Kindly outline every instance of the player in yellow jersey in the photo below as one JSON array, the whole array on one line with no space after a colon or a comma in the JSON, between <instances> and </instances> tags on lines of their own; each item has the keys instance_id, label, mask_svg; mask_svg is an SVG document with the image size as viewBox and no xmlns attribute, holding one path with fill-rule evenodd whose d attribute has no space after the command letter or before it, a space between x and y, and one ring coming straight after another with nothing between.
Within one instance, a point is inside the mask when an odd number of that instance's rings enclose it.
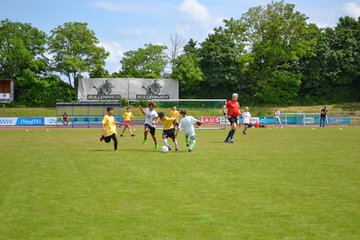
<instances>
[{"instance_id":1,"label":"player in yellow jersey","mask_svg":"<svg viewBox=\"0 0 360 240\"><path fill-rule=\"evenodd\" d=\"M112 139L114 143L114 151L117 151L118 143L116 135L117 135L116 126L117 123L118 125L118 122L116 122L114 117L113 114L113 108L111 107L107 107L107 115L105 115L102 121L103 134L102 135L100 139L100 142L104 141L103 140L107 143L109 143L111 140Z\"/></svg>"},{"instance_id":2,"label":"player in yellow jersey","mask_svg":"<svg viewBox=\"0 0 360 240\"><path fill-rule=\"evenodd\" d=\"M179 117L180 115L178 110L177 112L177 108L175 105L172 108L171 112L170 110L170 116L171 118L175 118L176 119L174 123L174 128L177 129L179 124Z\"/></svg>"},{"instance_id":3,"label":"player in yellow jersey","mask_svg":"<svg viewBox=\"0 0 360 240\"><path fill-rule=\"evenodd\" d=\"M171 138L173 140L175 147L175 151L178 151L178 144L175 137L175 133L174 122L176 119L177 118L171 118L165 117L165 116L164 112L159 112L158 117L159 115L159 119L163 124L163 130L162 137L166 146L167 146L170 151L171 149L171 148L168 143L167 138Z\"/></svg>"},{"instance_id":4,"label":"player in yellow jersey","mask_svg":"<svg viewBox=\"0 0 360 240\"><path fill-rule=\"evenodd\" d=\"M131 134L132 137L136 136L132 133L130 125L131 119L135 119L136 118L132 113L130 110L130 109L129 105L126 109L126 111L123 115L123 118L125 123L124 128L120 136L121 137L123 137L124 131L125 133L126 129L128 129L130 134Z\"/></svg>"}]
</instances>

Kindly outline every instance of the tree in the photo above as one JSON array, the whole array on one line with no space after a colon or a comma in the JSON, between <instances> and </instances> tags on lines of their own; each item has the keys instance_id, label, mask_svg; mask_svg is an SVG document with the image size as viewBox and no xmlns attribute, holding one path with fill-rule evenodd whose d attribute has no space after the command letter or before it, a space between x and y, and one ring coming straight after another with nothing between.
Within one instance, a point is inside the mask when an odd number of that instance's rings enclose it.
<instances>
[{"instance_id":1,"label":"tree","mask_svg":"<svg viewBox=\"0 0 360 240\"><path fill-rule=\"evenodd\" d=\"M96 68L91 70L89 73L89 77L92 78L108 78L110 77L110 73L102 66L97 66Z\"/></svg>"},{"instance_id":2,"label":"tree","mask_svg":"<svg viewBox=\"0 0 360 240\"><path fill-rule=\"evenodd\" d=\"M228 21L225 20L225 27L214 28L214 33L210 34L202 44L198 54L201 58L200 64L204 76L204 80L201 84L201 87L204 91L202 97L210 98L223 97L223 98L227 97L235 91L239 91L244 85L244 73L246 69L247 60L248 61L245 48L244 37L245 27L241 24L235 24L235 21L232 19Z\"/></svg>"},{"instance_id":3,"label":"tree","mask_svg":"<svg viewBox=\"0 0 360 240\"><path fill-rule=\"evenodd\" d=\"M30 24L17 22L12 22L8 20L4 20L0 22L0 77L7 77L16 78L22 75L24 70L29 70L37 74L39 74L45 71L47 67L46 59L44 56L46 40L46 36L45 33L31 26Z\"/></svg>"},{"instance_id":4,"label":"tree","mask_svg":"<svg viewBox=\"0 0 360 240\"><path fill-rule=\"evenodd\" d=\"M171 71L174 71L174 67L175 68L177 63L176 59L181 55L183 48L184 44L184 40L181 38L176 34L170 36L170 41L167 47L168 59Z\"/></svg>"},{"instance_id":5,"label":"tree","mask_svg":"<svg viewBox=\"0 0 360 240\"><path fill-rule=\"evenodd\" d=\"M335 28L325 28L320 30L317 36L317 44L314 49L315 53L306 63L303 72L304 77L302 84L301 93L303 98L311 102L328 101L326 102L353 101L358 101L360 98L360 67L358 63L360 62L360 21L349 17L339 18L339 22Z\"/></svg>"},{"instance_id":6,"label":"tree","mask_svg":"<svg viewBox=\"0 0 360 240\"><path fill-rule=\"evenodd\" d=\"M167 46L149 44L145 44L145 48L139 48L138 50L125 52L123 58L120 62L122 66L119 74L123 77L144 78L160 78L165 69L167 62L167 57L165 53L166 47Z\"/></svg>"},{"instance_id":7,"label":"tree","mask_svg":"<svg viewBox=\"0 0 360 240\"><path fill-rule=\"evenodd\" d=\"M16 102L21 105L39 107L52 107L58 102L67 102L76 100L76 93L74 89L69 85L60 79L60 77L56 75L48 75L41 77L36 76L32 71L28 70L24 70L23 74L16 79L15 98Z\"/></svg>"},{"instance_id":8,"label":"tree","mask_svg":"<svg viewBox=\"0 0 360 240\"><path fill-rule=\"evenodd\" d=\"M194 98L198 94L199 90L199 86L203 78L203 74L200 66L200 62L201 58L198 55L197 42L192 39L184 46L184 53L173 60L174 66L171 76L171 78L175 79L179 81L180 94L183 99L187 97Z\"/></svg>"},{"instance_id":9,"label":"tree","mask_svg":"<svg viewBox=\"0 0 360 240\"><path fill-rule=\"evenodd\" d=\"M241 17L240 21L245 24L248 47L250 49L252 61L249 66L249 72L248 77L252 82L258 98L260 102L273 103L279 104L284 102L289 103L294 102L297 98L301 84L302 77L301 72L303 65L302 59L312 56L314 54L313 50L316 43L317 26L307 23L307 17L303 14L295 10L293 4L286 4L282 1L269 4L264 7L260 6L251 9Z\"/></svg>"},{"instance_id":10,"label":"tree","mask_svg":"<svg viewBox=\"0 0 360 240\"><path fill-rule=\"evenodd\" d=\"M56 28L51 31L51 35L49 39L49 51L53 56L53 60L54 70L59 72L67 77L70 85L74 84L76 90L78 86L78 81L82 76L82 74L91 72L104 66L106 57L110 54L104 50L104 48L98 46L99 42L95 35L95 33L87 28L87 23L73 22L69 22Z\"/></svg>"}]
</instances>

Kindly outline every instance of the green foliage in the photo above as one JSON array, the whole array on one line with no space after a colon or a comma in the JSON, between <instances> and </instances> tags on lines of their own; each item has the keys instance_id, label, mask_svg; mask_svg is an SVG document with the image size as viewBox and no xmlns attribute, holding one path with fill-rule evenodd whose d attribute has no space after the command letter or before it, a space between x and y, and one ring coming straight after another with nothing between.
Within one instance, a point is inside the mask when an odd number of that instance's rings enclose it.
<instances>
[{"instance_id":1,"label":"green foliage","mask_svg":"<svg viewBox=\"0 0 360 240\"><path fill-rule=\"evenodd\" d=\"M51 30L51 35L48 39L45 33L27 23L13 22L7 19L0 22L0 78L12 78L16 80L16 99L22 103L38 106L46 102L53 102L54 98L64 98L58 95L69 85L58 86L61 90L52 97L45 92L40 94L41 90L59 85L53 76L45 77L55 72L66 76L70 84L77 89L78 81L85 73L94 78L122 77L127 78L151 78L170 77L179 80L180 98L229 98L233 92L239 92L241 103L252 104L294 104L299 103L308 105L326 102L331 103L353 101L360 101L360 18L342 17L335 28L319 29L316 25L307 22L307 16L296 10L294 5L279 1L251 8L237 19L225 19L223 27L218 27L202 42L198 43L191 39L184 47L180 56L182 42L175 36L172 40L171 59L167 59L166 46L145 43L145 47L126 52L120 62L122 66L119 72L110 74L104 69L105 60L109 54L101 47L95 33L88 29L87 23L73 22L66 23ZM52 58L48 60L44 55L47 49ZM166 73L165 68L171 66L171 73ZM30 97L33 92L37 96ZM44 101L47 96L50 101Z\"/></svg>"},{"instance_id":2,"label":"green foliage","mask_svg":"<svg viewBox=\"0 0 360 240\"><path fill-rule=\"evenodd\" d=\"M11 78L15 78L21 75L25 69L31 70L35 73L42 73L46 70L47 66L46 58L44 56L45 51L46 37L45 33L31 26L30 24L17 22L12 22L9 20L4 20L0 22L0 77Z\"/></svg>"},{"instance_id":3,"label":"green foliage","mask_svg":"<svg viewBox=\"0 0 360 240\"><path fill-rule=\"evenodd\" d=\"M301 92L303 97L317 102L322 101L332 102L347 101L359 101L360 99L360 47L360 19L356 20L349 17L339 18L339 22L335 29L329 28L322 29L317 35L317 41L318 43L314 49L315 55L307 61L304 70L304 78Z\"/></svg>"},{"instance_id":4,"label":"green foliage","mask_svg":"<svg viewBox=\"0 0 360 240\"><path fill-rule=\"evenodd\" d=\"M294 5L285 3L283 1L270 4L264 7L256 7L251 9L243 15L241 19L247 27L246 34L251 49L250 53L253 59L249 64L249 68L248 77L254 84L253 88L261 103L274 103L278 104L284 102L291 104L297 100L302 78L301 71L302 67L302 63L301 59L314 55L313 49L316 44L316 37L317 29L315 25L306 23L307 17L294 9Z\"/></svg>"},{"instance_id":5,"label":"green foliage","mask_svg":"<svg viewBox=\"0 0 360 240\"><path fill-rule=\"evenodd\" d=\"M210 34L207 38L201 45L199 52L201 59L200 63L202 71L204 75L204 80L201 84L201 97L210 98L209 96L224 98L228 96L235 91L238 91L243 84L244 80L244 65L242 58L245 54L245 46L241 41L244 30L242 26L233 24L231 19L230 21L225 21L225 27L215 29L213 34Z\"/></svg>"},{"instance_id":6,"label":"green foliage","mask_svg":"<svg viewBox=\"0 0 360 240\"><path fill-rule=\"evenodd\" d=\"M48 43L50 53L54 55L53 59L54 69L68 78L70 86L74 81L74 88L77 89L78 81L84 72L87 72L95 74L96 71L102 71L105 63L105 59L108 57L109 53L104 50L104 48L98 46L99 42L94 32L87 28L87 23L73 22L68 22L52 30Z\"/></svg>"},{"instance_id":7,"label":"green foliage","mask_svg":"<svg viewBox=\"0 0 360 240\"><path fill-rule=\"evenodd\" d=\"M67 84L61 80L58 76L50 75L45 78L41 79L37 77L31 72L27 71L22 77L18 77L15 83L16 87L15 97L18 104L26 106L43 106L48 107L55 106L56 102L70 102L76 100L76 91Z\"/></svg>"},{"instance_id":8,"label":"green foliage","mask_svg":"<svg viewBox=\"0 0 360 240\"><path fill-rule=\"evenodd\" d=\"M173 71L170 77L179 81L180 95L184 98L196 98L197 95L200 89L199 88L200 84L203 79L204 75L203 74L200 66L200 62L201 58L197 54L198 49L196 47L196 42L191 39L185 47L184 45L184 54L180 55L177 59L174 60L174 66Z\"/></svg>"},{"instance_id":9,"label":"green foliage","mask_svg":"<svg viewBox=\"0 0 360 240\"><path fill-rule=\"evenodd\" d=\"M130 104L135 107L141 107L139 106L143 107L147 107L149 103L149 101L145 99L141 100L131 101Z\"/></svg>"},{"instance_id":10,"label":"green foliage","mask_svg":"<svg viewBox=\"0 0 360 240\"><path fill-rule=\"evenodd\" d=\"M140 48L136 50L132 51L125 52L123 58L120 62L122 67L118 76L124 77L141 78L160 78L165 69L165 67L167 64L167 58L165 52L166 46L149 44L145 44L145 48Z\"/></svg>"},{"instance_id":11,"label":"green foliage","mask_svg":"<svg viewBox=\"0 0 360 240\"><path fill-rule=\"evenodd\" d=\"M126 98L122 98L118 100L120 101L118 102L120 102L122 107L124 107L128 106L128 100Z\"/></svg>"}]
</instances>

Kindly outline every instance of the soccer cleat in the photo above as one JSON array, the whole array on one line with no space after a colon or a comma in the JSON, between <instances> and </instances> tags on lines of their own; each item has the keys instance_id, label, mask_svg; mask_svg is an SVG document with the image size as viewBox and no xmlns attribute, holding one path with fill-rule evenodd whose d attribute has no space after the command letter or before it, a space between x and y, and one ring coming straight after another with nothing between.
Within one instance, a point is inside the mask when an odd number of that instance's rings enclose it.
<instances>
[{"instance_id":1,"label":"soccer cleat","mask_svg":"<svg viewBox=\"0 0 360 240\"><path fill-rule=\"evenodd\" d=\"M225 139L224 143L229 143L229 139Z\"/></svg>"},{"instance_id":2,"label":"soccer cleat","mask_svg":"<svg viewBox=\"0 0 360 240\"><path fill-rule=\"evenodd\" d=\"M171 147L168 147L168 150L171 151Z\"/></svg>"},{"instance_id":3,"label":"soccer cleat","mask_svg":"<svg viewBox=\"0 0 360 240\"><path fill-rule=\"evenodd\" d=\"M100 143L101 142L104 140L104 136L102 135L100 139Z\"/></svg>"},{"instance_id":4,"label":"soccer cleat","mask_svg":"<svg viewBox=\"0 0 360 240\"><path fill-rule=\"evenodd\" d=\"M158 149L158 144L156 142L155 147L155 149ZM169 150L170 150L170 149L169 148Z\"/></svg>"},{"instance_id":5,"label":"soccer cleat","mask_svg":"<svg viewBox=\"0 0 360 240\"><path fill-rule=\"evenodd\" d=\"M146 139L143 140L143 145L146 145Z\"/></svg>"},{"instance_id":6,"label":"soccer cleat","mask_svg":"<svg viewBox=\"0 0 360 240\"><path fill-rule=\"evenodd\" d=\"M132 134L131 137L134 137L136 135Z\"/></svg>"},{"instance_id":7,"label":"soccer cleat","mask_svg":"<svg viewBox=\"0 0 360 240\"><path fill-rule=\"evenodd\" d=\"M235 140L231 139L227 142L230 143L234 143L234 141Z\"/></svg>"},{"instance_id":8,"label":"soccer cleat","mask_svg":"<svg viewBox=\"0 0 360 240\"><path fill-rule=\"evenodd\" d=\"M189 147L189 144L187 142L186 147Z\"/></svg>"},{"instance_id":9,"label":"soccer cleat","mask_svg":"<svg viewBox=\"0 0 360 240\"><path fill-rule=\"evenodd\" d=\"M176 148L175 151L176 152L178 152L180 150Z\"/></svg>"},{"instance_id":10,"label":"soccer cleat","mask_svg":"<svg viewBox=\"0 0 360 240\"><path fill-rule=\"evenodd\" d=\"M243 135L246 135L246 133L247 132L243 131Z\"/></svg>"},{"instance_id":11,"label":"soccer cleat","mask_svg":"<svg viewBox=\"0 0 360 240\"><path fill-rule=\"evenodd\" d=\"M123 137L123 134L121 134L120 137Z\"/></svg>"},{"instance_id":12,"label":"soccer cleat","mask_svg":"<svg viewBox=\"0 0 360 240\"><path fill-rule=\"evenodd\" d=\"M192 150L193 149L189 148L188 152L192 152Z\"/></svg>"}]
</instances>

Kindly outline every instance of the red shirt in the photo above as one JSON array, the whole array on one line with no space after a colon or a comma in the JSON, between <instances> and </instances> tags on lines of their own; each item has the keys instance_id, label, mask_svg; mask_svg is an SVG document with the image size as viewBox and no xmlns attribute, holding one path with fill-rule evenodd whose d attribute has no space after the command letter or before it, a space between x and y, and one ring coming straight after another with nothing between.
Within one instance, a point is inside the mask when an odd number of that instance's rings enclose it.
<instances>
[{"instance_id":1,"label":"red shirt","mask_svg":"<svg viewBox=\"0 0 360 240\"><path fill-rule=\"evenodd\" d=\"M238 117L239 113L240 106L239 102L231 100L229 100L226 104L226 109L227 107L228 111L227 115L234 117Z\"/></svg>"}]
</instances>

